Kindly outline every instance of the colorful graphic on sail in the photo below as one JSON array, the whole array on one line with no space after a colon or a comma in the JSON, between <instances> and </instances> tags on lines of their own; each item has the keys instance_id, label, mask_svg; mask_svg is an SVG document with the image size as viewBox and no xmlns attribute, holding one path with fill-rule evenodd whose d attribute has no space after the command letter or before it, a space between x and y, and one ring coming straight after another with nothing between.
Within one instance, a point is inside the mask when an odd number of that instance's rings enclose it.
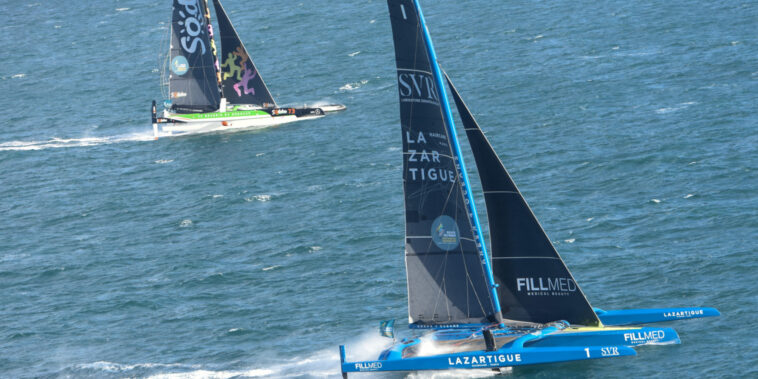
<instances>
[{"instance_id":1,"label":"colorful graphic on sail","mask_svg":"<svg viewBox=\"0 0 758 379\"><path fill-rule=\"evenodd\" d=\"M478 168L486 203L490 232L493 271L498 287L498 295L504 319L542 323L565 320L573 324L598 326L599 320L582 291L578 286L502 163L447 75L445 75L460 115Z\"/></svg>"},{"instance_id":2,"label":"colorful graphic on sail","mask_svg":"<svg viewBox=\"0 0 758 379\"><path fill-rule=\"evenodd\" d=\"M276 107L275 101L262 79L219 0L213 0L219 25L222 56L224 60L221 64L221 79L223 95L230 104L252 104L264 107Z\"/></svg>"}]
</instances>

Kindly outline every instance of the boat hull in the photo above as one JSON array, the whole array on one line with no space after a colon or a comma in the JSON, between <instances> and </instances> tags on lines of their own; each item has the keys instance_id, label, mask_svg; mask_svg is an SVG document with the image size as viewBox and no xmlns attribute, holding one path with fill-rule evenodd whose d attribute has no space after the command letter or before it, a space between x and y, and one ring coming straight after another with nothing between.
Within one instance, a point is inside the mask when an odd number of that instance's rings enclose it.
<instances>
[{"instance_id":1,"label":"boat hull","mask_svg":"<svg viewBox=\"0 0 758 379\"><path fill-rule=\"evenodd\" d=\"M176 114L165 111L163 117L155 119L154 126L154 131L156 139L160 136L173 136L235 130L257 130L292 122L323 117L325 113L321 108L274 108L270 109L250 110L235 110L224 112L196 113L188 114Z\"/></svg>"},{"instance_id":2,"label":"boat hull","mask_svg":"<svg viewBox=\"0 0 758 379\"><path fill-rule=\"evenodd\" d=\"M328 104L326 105L318 105L318 108L322 109L325 113L331 113L345 110L346 106L342 104Z\"/></svg>"},{"instance_id":3,"label":"boat hull","mask_svg":"<svg viewBox=\"0 0 758 379\"><path fill-rule=\"evenodd\" d=\"M490 368L636 355L633 348L645 345L680 344L680 338L674 329L666 327L635 326L642 322L654 322L718 316L718 311L712 308L689 307L685 308L638 309L610 311L595 310L602 320L616 326L601 325L596 327L571 326L564 322L558 322L546 325L524 325L501 328L477 329L468 328L434 330L420 338L405 339L394 344L382 352L376 361L346 362L344 346L340 347L342 361L341 366L344 378L350 372L383 371L403 371ZM492 339L489 347L484 333L491 333Z\"/></svg>"},{"instance_id":4,"label":"boat hull","mask_svg":"<svg viewBox=\"0 0 758 379\"><path fill-rule=\"evenodd\" d=\"M516 366L561 362L637 355L635 349L623 346L607 346L524 348L503 349L496 351L476 351L460 353L441 354L400 359L391 359L371 361L351 362L346 362L344 346L340 346L341 366L343 377L347 377L347 373L352 372L403 371L433 370L468 369L493 369Z\"/></svg>"}]
</instances>

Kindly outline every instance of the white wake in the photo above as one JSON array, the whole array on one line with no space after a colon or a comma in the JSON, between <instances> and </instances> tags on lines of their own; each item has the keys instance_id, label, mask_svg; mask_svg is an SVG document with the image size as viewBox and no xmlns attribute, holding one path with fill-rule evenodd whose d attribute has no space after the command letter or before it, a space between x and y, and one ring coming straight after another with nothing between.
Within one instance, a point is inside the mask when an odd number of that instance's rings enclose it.
<instances>
[{"instance_id":1,"label":"white wake","mask_svg":"<svg viewBox=\"0 0 758 379\"><path fill-rule=\"evenodd\" d=\"M154 140L152 131L146 132L127 134L114 136L96 137L68 138L70 139L53 137L47 140L37 141L18 141L0 142L0 151L19 151L40 150L58 148L84 147L125 142L146 141Z\"/></svg>"},{"instance_id":2,"label":"white wake","mask_svg":"<svg viewBox=\"0 0 758 379\"><path fill-rule=\"evenodd\" d=\"M99 362L77 365L76 368L102 371L109 374L125 375L126 377L143 376L146 369L153 372L144 377L151 379L195 379L208 378L212 379L255 378L307 377L324 378L341 378L340 363L338 346L335 346L308 354L284 359L280 355L275 358L263 356L258 357L260 363L248 368L232 370L216 370L196 364L163 364L159 363L123 364L108 362ZM381 352L391 344L391 340L380 336L375 331L360 336L346 345L347 361L376 360ZM428 371L407 373L405 377L415 379L472 378L486 378L499 374L489 369L480 370L462 370ZM430 353L434 353L436 349L430 345L431 341L423 341ZM510 369L506 368L502 373L511 373ZM372 377L364 373L358 375Z\"/></svg>"}]
</instances>

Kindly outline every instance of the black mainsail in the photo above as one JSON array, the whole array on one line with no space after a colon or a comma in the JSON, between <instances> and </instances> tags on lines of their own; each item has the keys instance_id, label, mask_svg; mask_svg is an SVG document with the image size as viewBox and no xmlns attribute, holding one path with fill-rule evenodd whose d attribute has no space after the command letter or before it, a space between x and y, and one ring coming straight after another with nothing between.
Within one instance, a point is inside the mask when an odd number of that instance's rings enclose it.
<instances>
[{"instance_id":1,"label":"black mainsail","mask_svg":"<svg viewBox=\"0 0 758 379\"><path fill-rule=\"evenodd\" d=\"M219 27L219 32L221 43L221 79L223 95L230 104L252 104L264 107L275 107L276 103L264 82L238 35L234 27L219 0L213 0Z\"/></svg>"},{"instance_id":2,"label":"black mainsail","mask_svg":"<svg viewBox=\"0 0 758 379\"><path fill-rule=\"evenodd\" d=\"M220 95L216 78L216 72L207 23L204 13L205 7L200 0L173 0L173 6L169 71L169 91L173 112L186 113L210 112L218 110L220 103Z\"/></svg>"},{"instance_id":3,"label":"black mainsail","mask_svg":"<svg viewBox=\"0 0 758 379\"><path fill-rule=\"evenodd\" d=\"M405 253L410 321L414 327L459 327L500 322L498 304L491 286L491 277L476 225L474 207L469 198L455 143L453 125L448 125L444 107L448 107L439 75L435 76L436 66L422 20L412 0L388 0L396 56L403 152L403 176L406 229Z\"/></svg>"},{"instance_id":4,"label":"black mainsail","mask_svg":"<svg viewBox=\"0 0 758 379\"><path fill-rule=\"evenodd\" d=\"M471 113L452 83L449 77L445 74L465 129L477 166L485 198L490 232L490 244L492 255L492 267L496 282L503 317L507 319L541 323L564 320L574 324L599 326L599 319L541 226Z\"/></svg>"}]
</instances>

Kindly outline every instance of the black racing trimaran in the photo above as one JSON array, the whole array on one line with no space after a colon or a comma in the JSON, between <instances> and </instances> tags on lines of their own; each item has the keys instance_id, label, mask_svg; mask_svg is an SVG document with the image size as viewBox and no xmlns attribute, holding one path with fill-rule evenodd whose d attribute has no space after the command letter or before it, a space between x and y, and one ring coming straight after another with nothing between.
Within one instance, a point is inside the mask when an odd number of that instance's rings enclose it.
<instances>
[{"instance_id":1,"label":"black racing trimaran","mask_svg":"<svg viewBox=\"0 0 758 379\"><path fill-rule=\"evenodd\" d=\"M425 336L401 340L383 351L376 360L348 362L344 346L340 346L341 368L344 378L349 372L402 371L489 368L636 355L632 347L648 344L680 344L677 333L669 327L643 327L638 324L720 315L716 309L698 307L604 311L591 306L534 215L451 81L447 81L462 120L482 184L489 223L491 260L480 226L443 81L443 74L436 61L436 55L417 0L388 0L396 56L403 152L403 177L406 230L405 253L410 329L429 329Z\"/></svg>"},{"instance_id":2,"label":"black racing trimaran","mask_svg":"<svg viewBox=\"0 0 758 379\"><path fill-rule=\"evenodd\" d=\"M151 113L155 138L162 132L170 135L245 128L261 128L304 119L322 116L326 113L345 109L344 105L332 104L309 107L279 107L260 75L219 0L212 0L218 21L221 46L221 56L219 60L214 39L208 0L173 0L173 8L170 38L170 47L164 71L168 76L168 91L165 109L159 118L154 100Z\"/></svg>"}]
</instances>

